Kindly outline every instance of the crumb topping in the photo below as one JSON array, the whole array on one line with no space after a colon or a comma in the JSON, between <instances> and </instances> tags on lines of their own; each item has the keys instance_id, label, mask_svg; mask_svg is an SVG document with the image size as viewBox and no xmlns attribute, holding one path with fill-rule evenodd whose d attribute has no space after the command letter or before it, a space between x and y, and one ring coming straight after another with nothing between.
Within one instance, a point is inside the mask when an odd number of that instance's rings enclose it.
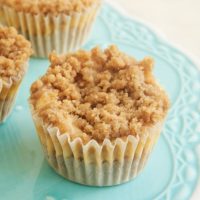
<instances>
[{"instance_id":1,"label":"crumb topping","mask_svg":"<svg viewBox=\"0 0 200 200\"><path fill-rule=\"evenodd\" d=\"M21 11L30 13L35 14L42 13L46 14L50 13L52 14L56 14L56 15L61 13L66 14L70 14L76 12L82 12L96 3L98 3L101 1L99 0L0 0L0 3L11 7L18 11Z\"/></svg>"},{"instance_id":2,"label":"crumb topping","mask_svg":"<svg viewBox=\"0 0 200 200\"><path fill-rule=\"evenodd\" d=\"M20 77L20 75L24 73L24 66L23 66L27 61L32 52L30 43L22 36L17 34L17 31L13 28L7 28L3 27L1 28L0 29L0 77L3 81L8 82L11 78L13 81L18 78L16 77Z\"/></svg>"},{"instance_id":3,"label":"crumb topping","mask_svg":"<svg viewBox=\"0 0 200 200\"><path fill-rule=\"evenodd\" d=\"M123 137L130 135L138 135L143 133L145 129L155 124L164 118L169 107L169 101L166 94L155 81L152 74L153 62L152 58L145 58L139 62L119 51L116 46L111 46L103 51L97 47L88 52L81 50L73 54L58 56L54 53L50 55L51 64L46 74L34 83L31 88L31 93L30 102L33 106L36 113L46 123L50 124L59 128L62 133L66 133L73 139L80 136L85 142L91 139L101 142L106 138L112 139Z\"/></svg>"}]
</instances>

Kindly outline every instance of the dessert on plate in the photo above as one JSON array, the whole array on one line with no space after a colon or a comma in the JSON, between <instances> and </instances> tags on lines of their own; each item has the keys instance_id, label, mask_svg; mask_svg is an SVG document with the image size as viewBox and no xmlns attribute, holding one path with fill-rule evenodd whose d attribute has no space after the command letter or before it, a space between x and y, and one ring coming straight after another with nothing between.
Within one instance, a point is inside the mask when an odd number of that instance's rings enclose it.
<instances>
[{"instance_id":1,"label":"dessert on plate","mask_svg":"<svg viewBox=\"0 0 200 200\"><path fill-rule=\"evenodd\" d=\"M31 87L31 95L29 101L34 122L47 160L57 173L70 180L76 182L83 184L97 186L104 186L120 184L134 178L143 168L160 134L169 106L169 100L165 92L156 81L152 73L153 65L153 60L150 58L145 58L140 62L120 51L116 46L112 45L103 51L97 47L89 51L80 50L74 53L59 56L54 53L49 56L51 64L45 75L33 83Z\"/></svg>"},{"instance_id":2,"label":"dessert on plate","mask_svg":"<svg viewBox=\"0 0 200 200\"><path fill-rule=\"evenodd\" d=\"M0 10L3 10L3 18L7 25L13 26L31 42L34 50L35 56L42 57L47 57L50 52L54 50L58 53L64 53L73 51L79 48L83 45L87 38L89 34L100 6L101 0L38 0L0 0Z\"/></svg>"},{"instance_id":3,"label":"dessert on plate","mask_svg":"<svg viewBox=\"0 0 200 200\"><path fill-rule=\"evenodd\" d=\"M15 98L22 80L27 70L29 57L32 53L31 44L22 36L17 33L17 32L14 28L0 27L0 122L3 122L6 118L12 109L12 107L14 103Z\"/></svg>"}]
</instances>

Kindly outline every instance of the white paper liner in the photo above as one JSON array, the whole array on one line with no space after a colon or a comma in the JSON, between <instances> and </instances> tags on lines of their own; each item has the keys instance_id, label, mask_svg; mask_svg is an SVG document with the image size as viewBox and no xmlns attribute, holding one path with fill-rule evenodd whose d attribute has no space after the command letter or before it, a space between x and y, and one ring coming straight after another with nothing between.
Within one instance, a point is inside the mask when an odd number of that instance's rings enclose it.
<instances>
[{"instance_id":1,"label":"white paper liner","mask_svg":"<svg viewBox=\"0 0 200 200\"><path fill-rule=\"evenodd\" d=\"M84 12L80 13L76 13L69 15L61 14L57 16L40 14L35 15L33 14L22 12L17 12L12 8L7 6L3 6L3 14L6 20L7 25L13 26L23 35L29 40L31 41L34 51L34 55L38 57L48 57L49 53L55 50L59 54L68 53L76 50L82 46L86 41L87 37L88 37L100 6L100 4L95 4L89 8Z\"/></svg>"},{"instance_id":2,"label":"white paper liner","mask_svg":"<svg viewBox=\"0 0 200 200\"><path fill-rule=\"evenodd\" d=\"M58 128L49 126L43 123L34 112L31 104L31 109L33 116L33 118L43 149L46 158L51 167L59 174L67 179L81 184L95 186L106 186L117 185L128 181L136 177L141 170L143 169L155 143L160 134L163 122L159 122L140 137L128 136L125 141L119 138L112 142L106 138L102 144L98 144L95 140L92 140L85 145L80 138L77 138L72 141L68 138L67 134L61 134Z\"/></svg>"},{"instance_id":3,"label":"white paper liner","mask_svg":"<svg viewBox=\"0 0 200 200\"><path fill-rule=\"evenodd\" d=\"M0 5L0 27L5 24L5 19L3 9Z\"/></svg>"},{"instance_id":4,"label":"white paper liner","mask_svg":"<svg viewBox=\"0 0 200 200\"><path fill-rule=\"evenodd\" d=\"M27 68L28 64L26 62L23 67L23 71L22 72L18 74L18 76L13 79L11 79L7 82L6 82L1 79L0 80L0 123L3 123L9 115L11 113L13 106L14 105L18 90L20 86L22 80L27 70Z\"/></svg>"}]
</instances>

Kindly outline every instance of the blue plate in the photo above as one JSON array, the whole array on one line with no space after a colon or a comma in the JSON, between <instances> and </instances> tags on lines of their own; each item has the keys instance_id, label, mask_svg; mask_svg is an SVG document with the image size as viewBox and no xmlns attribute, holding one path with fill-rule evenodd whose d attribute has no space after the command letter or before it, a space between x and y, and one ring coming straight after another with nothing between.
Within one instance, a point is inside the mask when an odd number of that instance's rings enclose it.
<instances>
[{"instance_id":1,"label":"blue plate","mask_svg":"<svg viewBox=\"0 0 200 200\"><path fill-rule=\"evenodd\" d=\"M154 57L156 63L154 72L158 80L164 87L167 91L170 97L172 105L166 124L161 137L152 154L147 165L142 173L134 180L126 184L120 186L100 188L83 186L68 181L57 175L48 165L44 158L32 121L28 106L27 100L31 83L44 73L48 66L48 61L40 59L31 59L28 73L22 84L15 107L11 115L4 124L0 126L0 199L11 200L15 199L26 200L106 200L114 199L117 200L182 200L189 200L197 184L199 176L199 159L195 149L200 142L200 126L197 125L200 120L200 97L199 93L200 85L200 75L199 71L193 62L180 52L161 39L151 30L142 24L122 15L109 5L105 4L102 8L89 41L84 48L89 49L96 45L100 45L103 48L113 43L117 44L121 50L140 59L148 55Z\"/></svg>"}]
</instances>

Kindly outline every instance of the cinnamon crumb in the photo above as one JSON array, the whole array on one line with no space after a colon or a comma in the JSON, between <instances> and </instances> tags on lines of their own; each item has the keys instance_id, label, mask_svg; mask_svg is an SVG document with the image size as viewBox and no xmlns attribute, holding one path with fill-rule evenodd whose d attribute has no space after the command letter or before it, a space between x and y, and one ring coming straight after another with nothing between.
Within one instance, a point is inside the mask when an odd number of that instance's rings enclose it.
<instances>
[{"instance_id":1,"label":"cinnamon crumb","mask_svg":"<svg viewBox=\"0 0 200 200\"><path fill-rule=\"evenodd\" d=\"M104 51L97 47L88 52L82 50L72 54L68 54L64 56L58 56L53 53L50 57L51 65L46 74L33 84L31 88L31 92L30 103L34 106L34 110L44 122L58 127L62 133L67 133L72 138L80 137L86 141L93 139L101 142L106 138L113 139L130 135L139 135L143 133L145 129L155 124L164 119L169 108L169 101L167 95L155 81L152 73L153 65L153 60L150 58L145 58L138 63L135 59L120 52L116 46L111 46Z\"/></svg>"},{"instance_id":2,"label":"cinnamon crumb","mask_svg":"<svg viewBox=\"0 0 200 200\"><path fill-rule=\"evenodd\" d=\"M72 14L75 12L82 12L93 5L100 2L100 0L53 0L6 0L0 0L0 4L3 5L5 5L15 9L17 11L22 12L20 11L29 13L34 14L42 13L46 15L47 14L52 14L56 15L61 14L68 14L66 15Z\"/></svg>"},{"instance_id":3,"label":"cinnamon crumb","mask_svg":"<svg viewBox=\"0 0 200 200\"><path fill-rule=\"evenodd\" d=\"M28 59L32 52L30 43L22 36L16 33L18 32L13 28L7 28L3 27L1 28L0 29L0 79L1 79L7 82L11 79L13 80L16 79L21 76L24 72L24 65L28 60Z\"/></svg>"}]
</instances>

